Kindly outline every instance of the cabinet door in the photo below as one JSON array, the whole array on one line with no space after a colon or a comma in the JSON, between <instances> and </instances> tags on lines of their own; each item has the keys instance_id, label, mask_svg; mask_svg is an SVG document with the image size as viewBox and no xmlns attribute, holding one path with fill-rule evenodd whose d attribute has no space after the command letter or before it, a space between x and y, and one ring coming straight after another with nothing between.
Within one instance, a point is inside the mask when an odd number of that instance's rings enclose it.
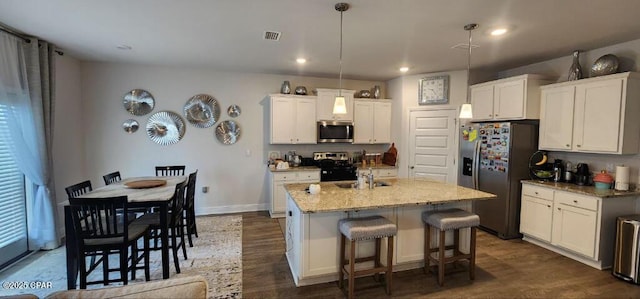
<instances>
[{"instance_id":1,"label":"cabinet door","mask_svg":"<svg viewBox=\"0 0 640 299\"><path fill-rule=\"evenodd\" d=\"M551 242L552 224L552 217L553 213L552 206L553 202L529 196L523 195L521 202L521 213L520 232L524 234L528 235L547 242Z\"/></svg>"},{"instance_id":2,"label":"cabinet door","mask_svg":"<svg viewBox=\"0 0 640 299\"><path fill-rule=\"evenodd\" d=\"M374 115L374 103L365 101L356 101L354 104L354 144L366 144L373 143Z\"/></svg>"},{"instance_id":3,"label":"cabinet door","mask_svg":"<svg viewBox=\"0 0 640 299\"><path fill-rule=\"evenodd\" d=\"M556 245L592 258L594 259L596 239L596 224L597 212L562 204L556 204L553 217L553 223L552 244Z\"/></svg>"},{"instance_id":4,"label":"cabinet door","mask_svg":"<svg viewBox=\"0 0 640 299\"><path fill-rule=\"evenodd\" d=\"M373 143L391 143L391 103L385 102L374 102L373 127Z\"/></svg>"},{"instance_id":5,"label":"cabinet door","mask_svg":"<svg viewBox=\"0 0 640 299\"><path fill-rule=\"evenodd\" d=\"M515 80L515 81L500 83L494 85L494 119L523 119L525 116L525 79Z\"/></svg>"},{"instance_id":6,"label":"cabinet door","mask_svg":"<svg viewBox=\"0 0 640 299\"><path fill-rule=\"evenodd\" d=\"M589 152L610 152L614 153L619 151L619 141L623 79L618 78L614 79L578 85L576 89L574 131L574 150Z\"/></svg>"},{"instance_id":7,"label":"cabinet door","mask_svg":"<svg viewBox=\"0 0 640 299\"><path fill-rule=\"evenodd\" d=\"M286 217L287 233L285 236L286 242L286 254L296 286L302 274L301 264L302 256L302 224L303 220L302 219L303 215L297 207L293 200L289 197L287 197L287 219Z\"/></svg>"},{"instance_id":8,"label":"cabinet door","mask_svg":"<svg viewBox=\"0 0 640 299\"><path fill-rule=\"evenodd\" d=\"M316 130L316 104L314 100L308 99L297 99L296 111L295 116L296 123L294 127L295 133L295 138L294 143L301 144L313 144L317 143Z\"/></svg>"},{"instance_id":9,"label":"cabinet door","mask_svg":"<svg viewBox=\"0 0 640 299\"><path fill-rule=\"evenodd\" d=\"M286 181L273 181L273 185L271 209L271 217L277 217L275 216L281 217L281 214L284 213L286 206L286 199L287 193L285 189L284 184L289 183Z\"/></svg>"},{"instance_id":10,"label":"cabinet door","mask_svg":"<svg viewBox=\"0 0 640 299\"><path fill-rule=\"evenodd\" d=\"M288 144L293 143L293 132L295 117L295 99L273 97L271 100L271 144Z\"/></svg>"},{"instance_id":11,"label":"cabinet door","mask_svg":"<svg viewBox=\"0 0 640 299\"><path fill-rule=\"evenodd\" d=\"M494 92L493 85L485 85L487 86L473 87L471 89L471 102L472 106L473 120L493 120L494 100Z\"/></svg>"},{"instance_id":12,"label":"cabinet door","mask_svg":"<svg viewBox=\"0 0 640 299\"><path fill-rule=\"evenodd\" d=\"M333 114L333 108L335 101L335 97L339 94L338 90L318 90L317 101L317 116L316 121L330 120L353 121L354 117L354 113L353 109L354 99L353 91L343 90L342 94L345 98L345 102L347 109L347 114Z\"/></svg>"},{"instance_id":13,"label":"cabinet door","mask_svg":"<svg viewBox=\"0 0 640 299\"><path fill-rule=\"evenodd\" d=\"M573 121L574 108L575 86L566 86L562 87L542 90L541 94L540 121L540 127L539 148L542 149L568 151L572 149Z\"/></svg>"}]
</instances>

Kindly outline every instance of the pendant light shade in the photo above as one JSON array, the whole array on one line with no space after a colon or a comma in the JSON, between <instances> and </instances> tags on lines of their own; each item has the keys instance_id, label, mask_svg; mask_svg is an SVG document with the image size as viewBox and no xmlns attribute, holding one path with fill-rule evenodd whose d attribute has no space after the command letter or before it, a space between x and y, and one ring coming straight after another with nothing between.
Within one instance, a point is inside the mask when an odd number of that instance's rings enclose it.
<instances>
[{"instance_id":1,"label":"pendant light shade","mask_svg":"<svg viewBox=\"0 0 640 299\"><path fill-rule=\"evenodd\" d=\"M471 95L470 86L470 70L471 60L472 44L472 40L471 31L478 28L478 24L472 23L464 26L464 30L469 32L468 54L467 75L467 94L466 103L461 106L459 118L462 119L469 119L473 118L472 110L472 106L470 100Z\"/></svg>"},{"instance_id":2,"label":"pendant light shade","mask_svg":"<svg viewBox=\"0 0 640 299\"><path fill-rule=\"evenodd\" d=\"M335 98L333 110L333 114L346 114L347 112L346 104L344 96L337 96Z\"/></svg>"},{"instance_id":3,"label":"pendant light shade","mask_svg":"<svg viewBox=\"0 0 640 299\"><path fill-rule=\"evenodd\" d=\"M340 12L340 48L339 53L340 51L339 58L339 90L338 94L335 98L333 110L333 114L347 114L347 109L345 99L341 94L342 90L342 54L343 32L343 12L349 9L349 4L345 3L336 3L335 6L335 10Z\"/></svg>"}]
</instances>

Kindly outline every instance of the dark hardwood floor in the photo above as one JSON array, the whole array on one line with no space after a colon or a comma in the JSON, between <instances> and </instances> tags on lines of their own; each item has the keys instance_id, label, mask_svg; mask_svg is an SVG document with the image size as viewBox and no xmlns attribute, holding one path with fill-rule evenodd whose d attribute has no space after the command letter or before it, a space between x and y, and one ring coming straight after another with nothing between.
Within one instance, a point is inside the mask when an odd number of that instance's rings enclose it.
<instances>
[{"instance_id":1,"label":"dark hardwood floor","mask_svg":"<svg viewBox=\"0 0 640 299\"><path fill-rule=\"evenodd\" d=\"M623 282L612 276L609 270L600 271L555 253L520 240L503 240L479 230L477 241L476 279L472 282L468 278L468 272L464 271L446 274L443 287L437 286L435 274L425 274L419 269L394 273L392 297L403 298L640 298L640 286ZM277 220L269 218L266 212L243 213L243 298L341 298L346 297L335 282L303 287L295 287L284 252L285 246L283 234ZM370 277L364 277L356 280L355 296L361 298L379 298L388 297L381 286Z\"/></svg>"}]
</instances>

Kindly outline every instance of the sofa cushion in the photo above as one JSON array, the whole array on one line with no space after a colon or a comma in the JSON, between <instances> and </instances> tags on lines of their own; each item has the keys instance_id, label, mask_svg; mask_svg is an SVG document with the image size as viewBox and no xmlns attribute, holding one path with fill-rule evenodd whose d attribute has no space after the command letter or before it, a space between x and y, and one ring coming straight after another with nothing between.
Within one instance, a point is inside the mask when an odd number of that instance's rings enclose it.
<instances>
[{"instance_id":1,"label":"sofa cushion","mask_svg":"<svg viewBox=\"0 0 640 299\"><path fill-rule=\"evenodd\" d=\"M182 276L178 275L173 278L159 281L152 281L148 282L115 287L109 287L97 289L83 290L71 290L54 292L46 297L48 299L71 299L94 298L176 298L207 298L208 292L208 288L207 281L201 276Z\"/></svg>"}]
</instances>

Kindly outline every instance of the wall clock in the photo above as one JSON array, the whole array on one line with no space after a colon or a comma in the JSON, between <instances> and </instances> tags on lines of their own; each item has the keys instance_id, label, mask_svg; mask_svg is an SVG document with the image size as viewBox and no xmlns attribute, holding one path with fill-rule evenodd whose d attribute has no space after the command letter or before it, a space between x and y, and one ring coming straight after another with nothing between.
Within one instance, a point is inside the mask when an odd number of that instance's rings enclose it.
<instances>
[{"instance_id":1,"label":"wall clock","mask_svg":"<svg viewBox=\"0 0 640 299\"><path fill-rule=\"evenodd\" d=\"M428 77L420 79L419 84L419 96L418 103L419 105L440 104L447 104L449 101L449 75L445 75L441 76Z\"/></svg>"}]
</instances>

